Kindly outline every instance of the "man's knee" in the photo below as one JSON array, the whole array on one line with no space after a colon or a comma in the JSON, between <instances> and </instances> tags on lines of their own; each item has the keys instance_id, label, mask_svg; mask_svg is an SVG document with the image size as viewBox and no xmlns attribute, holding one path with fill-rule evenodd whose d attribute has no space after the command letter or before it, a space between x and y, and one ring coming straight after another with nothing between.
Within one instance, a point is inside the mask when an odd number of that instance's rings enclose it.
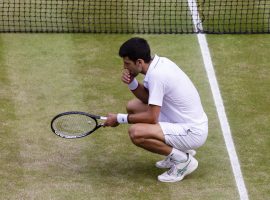
<instances>
[{"instance_id":1,"label":"man's knee","mask_svg":"<svg viewBox=\"0 0 270 200\"><path fill-rule=\"evenodd\" d=\"M141 128L137 125L135 124L131 126L130 127L128 131L129 135L131 140L135 145L140 146L140 144L142 144L144 140L143 134Z\"/></svg>"},{"instance_id":2,"label":"man's knee","mask_svg":"<svg viewBox=\"0 0 270 200\"><path fill-rule=\"evenodd\" d=\"M128 114L134 114L135 112L136 104L135 106L134 100L130 100L130 102L129 100L126 106L126 109Z\"/></svg>"},{"instance_id":3,"label":"man's knee","mask_svg":"<svg viewBox=\"0 0 270 200\"><path fill-rule=\"evenodd\" d=\"M133 114L143 112L147 110L148 106L149 105L145 104L138 99L133 99L129 101L128 102L126 106L126 109L128 114Z\"/></svg>"}]
</instances>

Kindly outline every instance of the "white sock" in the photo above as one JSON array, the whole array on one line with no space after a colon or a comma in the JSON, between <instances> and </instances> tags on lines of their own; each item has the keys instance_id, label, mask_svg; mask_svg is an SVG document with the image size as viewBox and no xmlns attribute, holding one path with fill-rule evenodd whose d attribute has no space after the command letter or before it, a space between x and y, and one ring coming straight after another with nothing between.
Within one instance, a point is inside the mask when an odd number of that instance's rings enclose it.
<instances>
[{"instance_id":1,"label":"white sock","mask_svg":"<svg viewBox=\"0 0 270 200\"><path fill-rule=\"evenodd\" d=\"M174 148L173 148L171 152L168 156L172 159L173 162L177 163L186 162L188 158L187 154L186 153Z\"/></svg>"}]
</instances>

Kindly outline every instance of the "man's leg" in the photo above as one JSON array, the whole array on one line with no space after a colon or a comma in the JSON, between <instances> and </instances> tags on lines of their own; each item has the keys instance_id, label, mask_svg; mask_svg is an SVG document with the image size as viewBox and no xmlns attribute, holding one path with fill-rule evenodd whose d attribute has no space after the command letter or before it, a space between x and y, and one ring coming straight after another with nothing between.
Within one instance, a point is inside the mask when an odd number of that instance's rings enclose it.
<instances>
[{"instance_id":1,"label":"man's leg","mask_svg":"<svg viewBox=\"0 0 270 200\"><path fill-rule=\"evenodd\" d=\"M128 113L129 114L133 114L147 111L148 107L148 105L143 103L143 102L138 99L134 99L130 100L127 104L126 109Z\"/></svg>"},{"instance_id":2,"label":"man's leg","mask_svg":"<svg viewBox=\"0 0 270 200\"><path fill-rule=\"evenodd\" d=\"M171 153L172 149L173 148L165 143L165 138L161 128L158 124L149 124L137 123L139 124L134 124L130 126L129 131L129 135L131 139L131 140L135 145L145 149L154 153L156 153L167 156Z\"/></svg>"},{"instance_id":3,"label":"man's leg","mask_svg":"<svg viewBox=\"0 0 270 200\"><path fill-rule=\"evenodd\" d=\"M173 148L165 143L165 138L162 130L159 124L143 124L137 123L139 124L133 124L129 129L129 134L131 139L134 144L149 151L163 155L167 156L167 157L173 164L170 169L170 170L158 176L158 180L162 182L173 182L180 181L187 175L195 171L198 166L197 160L190 155L177 149Z\"/></svg>"},{"instance_id":4,"label":"man's leg","mask_svg":"<svg viewBox=\"0 0 270 200\"><path fill-rule=\"evenodd\" d=\"M159 124L147 124L139 123L137 124L133 124L129 129L129 135L133 143L138 146L154 153L156 153L167 156L171 154L173 150L173 148L165 142L165 137L163 132ZM127 112L130 114L138 113L147 111L148 107L148 105L143 103L138 99L133 99L127 103ZM182 160L182 159L186 159L186 154L181 152L175 154L175 156Z\"/></svg>"},{"instance_id":5,"label":"man's leg","mask_svg":"<svg viewBox=\"0 0 270 200\"><path fill-rule=\"evenodd\" d=\"M151 152L156 153L167 156L168 160L171 163L173 160L173 164L168 172L163 173L162 175L158 176L158 179L163 182L173 182L182 180L185 176L193 172L197 168L198 164L197 160L190 155L185 153L166 144L164 134L159 124L147 124L137 123L139 124L134 124L130 126L129 131L129 135L131 139L134 144ZM127 105L127 112L130 114L142 112L146 111L148 108L148 106L137 99L132 99L134 100L129 101Z\"/></svg>"},{"instance_id":6,"label":"man's leg","mask_svg":"<svg viewBox=\"0 0 270 200\"><path fill-rule=\"evenodd\" d=\"M172 148L166 144L165 143L165 139L161 129L159 125L158 124L154 125L148 124L133 124L129 129L129 135L130 137L132 142L136 145L154 153L156 153L167 156L171 151ZM136 98L129 101L126 108L129 114L133 114L147 111L148 107L148 105L143 103L143 102Z\"/></svg>"}]
</instances>

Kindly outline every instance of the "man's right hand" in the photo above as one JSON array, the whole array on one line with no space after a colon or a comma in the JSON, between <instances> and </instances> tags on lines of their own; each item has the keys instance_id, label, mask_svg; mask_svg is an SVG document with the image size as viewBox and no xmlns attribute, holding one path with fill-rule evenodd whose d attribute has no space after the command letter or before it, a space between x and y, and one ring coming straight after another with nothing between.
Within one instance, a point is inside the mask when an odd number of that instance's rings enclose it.
<instances>
[{"instance_id":1,"label":"man's right hand","mask_svg":"<svg viewBox=\"0 0 270 200\"><path fill-rule=\"evenodd\" d=\"M122 73L122 75L121 79L123 83L127 84L131 83L134 78L134 76L133 78L128 69L124 69Z\"/></svg>"}]
</instances>

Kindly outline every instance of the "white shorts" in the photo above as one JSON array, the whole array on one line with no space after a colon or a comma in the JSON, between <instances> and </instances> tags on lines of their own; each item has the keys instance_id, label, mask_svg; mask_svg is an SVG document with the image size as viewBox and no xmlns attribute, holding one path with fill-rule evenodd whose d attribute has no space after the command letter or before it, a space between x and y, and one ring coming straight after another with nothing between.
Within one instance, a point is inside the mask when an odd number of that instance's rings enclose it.
<instances>
[{"instance_id":1,"label":"white shorts","mask_svg":"<svg viewBox=\"0 0 270 200\"><path fill-rule=\"evenodd\" d=\"M173 123L163 122L159 122L160 125L165 137L165 142L170 146L184 152L187 150L196 149L202 146L205 142L207 138L208 134L208 122L205 122L204 124L194 127L183 124Z\"/></svg>"}]
</instances>

